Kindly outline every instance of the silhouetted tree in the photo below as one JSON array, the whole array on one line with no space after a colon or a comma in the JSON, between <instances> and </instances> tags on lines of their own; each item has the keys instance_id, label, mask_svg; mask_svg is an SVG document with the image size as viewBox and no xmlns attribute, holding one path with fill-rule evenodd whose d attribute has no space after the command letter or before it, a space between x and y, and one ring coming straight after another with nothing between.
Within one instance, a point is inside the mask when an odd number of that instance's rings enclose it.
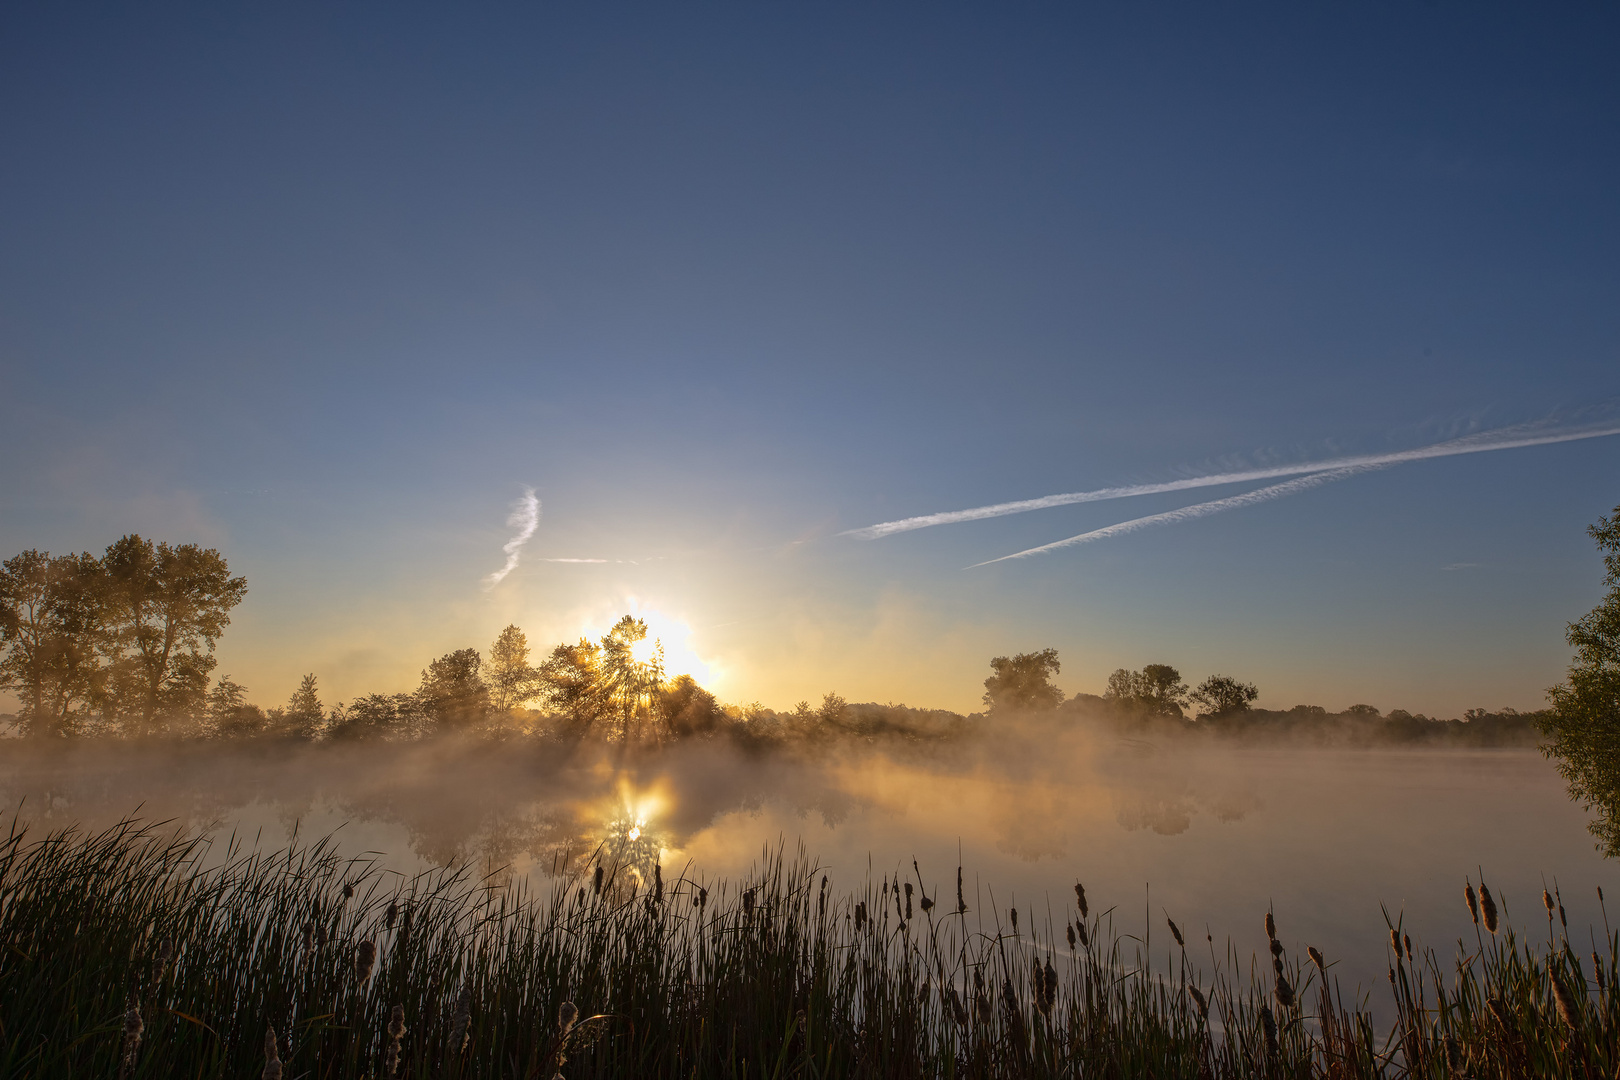
<instances>
[{"instance_id":1,"label":"silhouetted tree","mask_svg":"<svg viewBox=\"0 0 1620 1080\"><path fill-rule=\"evenodd\" d=\"M484 678L489 687L490 703L495 710L505 713L534 698L540 691L539 673L529 662L529 649L526 636L516 625L508 625L500 634L491 647L488 663L484 666Z\"/></svg>"},{"instance_id":2,"label":"silhouetted tree","mask_svg":"<svg viewBox=\"0 0 1620 1080\"><path fill-rule=\"evenodd\" d=\"M1245 712L1258 696L1258 689L1254 684L1242 682L1230 676L1216 674L1208 677L1190 695L1191 700L1204 706L1206 711L1202 715L1226 716L1234 713Z\"/></svg>"},{"instance_id":3,"label":"silhouetted tree","mask_svg":"<svg viewBox=\"0 0 1620 1080\"><path fill-rule=\"evenodd\" d=\"M1118 669L1109 676L1104 699L1149 715L1181 717L1188 698L1188 688L1177 669L1167 664L1148 664L1140 671Z\"/></svg>"},{"instance_id":4,"label":"silhouetted tree","mask_svg":"<svg viewBox=\"0 0 1620 1080\"><path fill-rule=\"evenodd\" d=\"M468 648L447 654L432 662L423 673L418 695L424 713L442 730L466 730L484 719L489 706L489 691L480 674L481 660L478 651Z\"/></svg>"},{"instance_id":5,"label":"silhouetted tree","mask_svg":"<svg viewBox=\"0 0 1620 1080\"><path fill-rule=\"evenodd\" d=\"M816 716L821 725L827 728L838 728L845 724L848 716L848 705L845 699L836 693L829 692L824 695L822 704L816 712Z\"/></svg>"},{"instance_id":6,"label":"silhouetted tree","mask_svg":"<svg viewBox=\"0 0 1620 1080\"><path fill-rule=\"evenodd\" d=\"M996 657L991 660L992 674L984 681L985 691L982 699L992 712L1050 710L1062 703L1064 694L1049 681L1061 668L1056 649L1049 648L1038 652L1005 657Z\"/></svg>"},{"instance_id":7,"label":"silhouetted tree","mask_svg":"<svg viewBox=\"0 0 1620 1080\"><path fill-rule=\"evenodd\" d=\"M101 564L89 553L57 557L31 549L5 561L0 568L0 646L5 650L0 662L0 688L16 690L21 700L20 720L26 734L65 736L81 732L85 715L76 706L87 706L100 694L105 676L98 657L103 635L103 581Z\"/></svg>"},{"instance_id":8,"label":"silhouetted tree","mask_svg":"<svg viewBox=\"0 0 1620 1080\"><path fill-rule=\"evenodd\" d=\"M576 733L583 734L612 715L612 703L602 676L602 649L595 643L582 637L577 645L558 644L540 668L541 694L548 705L566 714Z\"/></svg>"},{"instance_id":9,"label":"silhouetted tree","mask_svg":"<svg viewBox=\"0 0 1620 1080\"><path fill-rule=\"evenodd\" d=\"M230 621L229 611L242 601L247 589L245 578L230 576L226 561L217 550L184 545L155 544L131 533L109 547L104 558L106 615L111 647L113 684L120 711L135 718L140 732L151 732L160 713L199 711L204 702L216 641Z\"/></svg>"},{"instance_id":10,"label":"silhouetted tree","mask_svg":"<svg viewBox=\"0 0 1620 1080\"><path fill-rule=\"evenodd\" d=\"M219 678L207 698L207 714L216 735L228 738L252 737L264 733L268 725L268 718L263 710L246 702L246 688L230 679L228 675Z\"/></svg>"},{"instance_id":11,"label":"silhouetted tree","mask_svg":"<svg viewBox=\"0 0 1620 1080\"><path fill-rule=\"evenodd\" d=\"M1354 716L1372 718L1381 716L1380 710L1373 706L1365 704L1354 704L1349 706L1344 710L1346 714Z\"/></svg>"},{"instance_id":12,"label":"silhouetted tree","mask_svg":"<svg viewBox=\"0 0 1620 1080\"><path fill-rule=\"evenodd\" d=\"M299 738L313 739L320 733L325 721L324 707L319 697L316 676L312 673L303 677L298 688L293 692L283 713L283 734Z\"/></svg>"},{"instance_id":13,"label":"silhouetted tree","mask_svg":"<svg viewBox=\"0 0 1620 1080\"><path fill-rule=\"evenodd\" d=\"M663 652L661 644L657 644L646 659L637 659L637 646L647 638L647 628L644 620L626 614L618 622L601 641L601 679L619 727L618 736L627 742L634 740L642 721L647 718L663 678Z\"/></svg>"},{"instance_id":14,"label":"silhouetted tree","mask_svg":"<svg viewBox=\"0 0 1620 1080\"><path fill-rule=\"evenodd\" d=\"M1542 752L1557 760L1557 767L1567 781L1571 797L1598 813L1589 827L1607 856L1620 855L1620 509L1618 505L1610 516L1601 518L1588 531L1604 554L1606 595L1588 614L1567 626L1566 639L1576 652L1564 683L1547 691L1552 706L1538 721L1542 731L1549 739Z\"/></svg>"},{"instance_id":15,"label":"silhouetted tree","mask_svg":"<svg viewBox=\"0 0 1620 1080\"><path fill-rule=\"evenodd\" d=\"M418 695L404 693L367 695L358 698L346 707L341 705L333 710L328 730L328 737L340 741L411 737L420 733L427 723Z\"/></svg>"},{"instance_id":16,"label":"silhouetted tree","mask_svg":"<svg viewBox=\"0 0 1620 1080\"><path fill-rule=\"evenodd\" d=\"M666 729L677 738L704 733L713 730L725 714L714 696L703 688L689 675L683 674L663 686L659 692L660 709Z\"/></svg>"}]
</instances>

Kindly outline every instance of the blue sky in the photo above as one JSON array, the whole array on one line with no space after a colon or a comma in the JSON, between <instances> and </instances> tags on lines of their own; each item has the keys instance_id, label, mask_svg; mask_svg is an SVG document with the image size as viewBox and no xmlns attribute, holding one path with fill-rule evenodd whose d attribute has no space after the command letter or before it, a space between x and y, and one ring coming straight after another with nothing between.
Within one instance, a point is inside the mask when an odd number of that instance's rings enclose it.
<instances>
[{"instance_id":1,"label":"blue sky","mask_svg":"<svg viewBox=\"0 0 1620 1080\"><path fill-rule=\"evenodd\" d=\"M16 4L0 15L0 425L0 549L99 550L126 531L220 546L251 589L220 649L221 665L268 705L314 670L330 699L411 687L428 659L520 623L537 647L606 626L629 605L658 614L725 699L783 706L824 693L969 709L993 654L1057 646L1066 689L1097 692L1112 668L1169 661L1194 680L1219 670L1257 681L1265 706L1362 702L1449 715L1473 706L1535 708L1568 659L1561 627L1596 602L1601 568L1583 527L1620 502L1620 437L1408 463L1233 512L974 570L967 565L1131 518L1261 487L1264 482L1054 509L860 542L837 532L915 514L1267 464L1396 451L1519 423L1599 424L1619 419L1620 78L1612 61L1620 14L1598 5L1549 10L1480 5L643 7L206 6L95 10ZM530 485L544 512L517 570L493 590L510 505Z\"/></svg>"}]
</instances>

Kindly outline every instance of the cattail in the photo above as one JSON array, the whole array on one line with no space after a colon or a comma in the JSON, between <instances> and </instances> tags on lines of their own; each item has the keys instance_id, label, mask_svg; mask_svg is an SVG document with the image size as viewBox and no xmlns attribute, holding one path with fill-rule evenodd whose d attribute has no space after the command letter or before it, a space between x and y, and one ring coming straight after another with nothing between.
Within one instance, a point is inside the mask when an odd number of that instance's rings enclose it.
<instances>
[{"instance_id":1,"label":"cattail","mask_svg":"<svg viewBox=\"0 0 1620 1080\"><path fill-rule=\"evenodd\" d=\"M1554 903L1553 898L1550 892L1544 888L1542 895L1543 903L1550 921L1554 910Z\"/></svg>"},{"instance_id":2,"label":"cattail","mask_svg":"<svg viewBox=\"0 0 1620 1080\"><path fill-rule=\"evenodd\" d=\"M1395 928L1391 928L1389 934L1391 946L1396 956L1398 962L1403 954L1400 932Z\"/></svg>"},{"instance_id":3,"label":"cattail","mask_svg":"<svg viewBox=\"0 0 1620 1080\"><path fill-rule=\"evenodd\" d=\"M1010 917L1012 929L1015 936L1018 934L1018 913L1016 907L1010 909Z\"/></svg>"},{"instance_id":4,"label":"cattail","mask_svg":"<svg viewBox=\"0 0 1620 1080\"><path fill-rule=\"evenodd\" d=\"M959 1026L966 1028L970 1019L966 1006L962 1002L954 987L949 987L944 991L949 994L947 1000L953 1018Z\"/></svg>"},{"instance_id":5,"label":"cattail","mask_svg":"<svg viewBox=\"0 0 1620 1080\"><path fill-rule=\"evenodd\" d=\"M1043 1015L1049 1017L1055 1004L1058 987L1058 975L1048 959L1045 964L1038 986L1037 1005Z\"/></svg>"},{"instance_id":6,"label":"cattail","mask_svg":"<svg viewBox=\"0 0 1620 1080\"><path fill-rule=\"evenodd\" d=\"M360 943L357 949L355 963L355 969L358 982L363 984L370 980L376 959L376 947L373 941L368 939Z\"/></svg>"},{"instance_id":7,"label":"cattail","mask_svg":"<svg viewBox=\"0 0 1620 1080\"><path fill-rule=\"evenodd\" d=\"M1076 924L1076 928L1082 946L1089 947L1089 939L1087 930L1084 922Z\"/></svg>"},{"instance_id":8,"label":"cattail","mask_svg":"<svg viewBox=\"0 0 1620 1080\"><path fill-rule=\"evenodd\" d=\"M385 914L385 930L391 930L394 926L397 920L399 913L399 905L397 900L391 900Z\"/></svg>"},{"instance_id":9,"label":"cattail","mask_svg":"<svg viewBox=\"0 0 1620 1080\"><path fill-rule=\"evenodd\" d=\"M558 1030L560 1035L566 1037L572 1030L578 1020L578 1008L572 1001L564 1001L559 1008Z\"/></svg>"},{"instance_id":10,"label":"cattail","mask_svg":"<svg viewBox=\"0 0 1620 1080\"><path fill-rule=\"evenodd\" d=\"M355 891L352 883L345 883L342 889L342 895L345 900L352 899L354 895Z\"/></svg>"},{"instance_id":11,"label":"cattail","mask_svg":"<svg viewBox=\"0 0 1620 1080\"><path fill-rule=\"evenodd\" d=\"M132 992L127 999L127 1006L124 1017L120 1075L121 1080L132 1072L139 1052L144 1026L138 998Z\"/></svg>"},{"instance_id":12,"label":"cattail","mask_svg":"<svg viewBox=\"0 0 1620 1080\"><path fill-rule=\"evenodd\" d=\"M1314 946L1309 946L1307 950L1308 955L1313 964L1317 967L1319 971L1325 975L1325 967L1322 955Z\"/></svg>"},{"instance_id":13,"label":"cattail","mask_svg":"<svg viewBox=\"0 0 1620 1080\"><path fill-rule=\"evenodd\" d=\"M1077 904L1082 919L1088 918L1088 905L1083 884L1077 882L1075 886L1075 890L1077 897Z\"/></svg>"},{"instance_id":14,"label":"cattail","mask_svg":"<svg viewBox=\"0 0 1620 1080\"><path fill-rule=\"evenodd\" d=\"M663 902L664 890L664 886L661 869L661 864L655 864L655 885L654 902L660 904Z\"/></svg>"},{"instance_id":15,"label":"cattail","mask_svg":"<svg viewBox=\"0 0 1620 1080\"><path fill-rule=\"evenodd\" d=\"M1292 1009L1295 1004L1295 995L1292 986L1281 972L1277 972L1275 976L1275 996L1280 1006L1286 1009Z\"/></svg>"},{"instance_id":16,"label":"cattail","mask_svg":"<svg viewBox=\"0 0 1620 1080\"><path fill-rule=\"evenodd\" d=\"M1458 1077L1463 1074L1464 1060L1462 1049L1460 1044L1454 1035L1447 1033L1444 1038L1444 1043L1448 1070L1453 1077Z\"/></svg>"},{"instance_id":17,"label":"cattail","mask_svg":"<svg viewBox=\"0 0 1620 1080\"><path fill-rule=\"evenodd\" d=\"M401 1051L401 1041L405 1030L403 1005L397 1004L393 1006L389 1021L385 1029L389 1039L385 1057L384 1076L391 1079L397 1073Z\"/></svg>"},{"instance_id":18,"label":"cattail","mask_svg":"<svg viewBox=\"0 0 1620 1080\"><path fill-rule=\"evenodd\" d=\"M1402 938L1406 956L1409 962L1414 962L1414 958L1412 946L1409 935L1403 933Z\"/></svg>"},{"instance_id":19,"label":"cattail","mask_svg":"<svg viewBox=\"0 0 1620 1080\"><path fill-rule=\"evenodd\" d=\"M1207 1000L1205 996L1195 985L1187 984L1187 989L1197 1006L1201 1019L1207 1020L1209 1008Z\"/></svg>"},{"instance_id":20,"label":"cattail","mask_svg":"<svg viewBox=\"0 0 1620 1080\"><path fill-rule=\"evenodd\" d=\"M1601 961L1597 952L1593 951L1591 955L1594 968L1594 973L1600 992L1606 991L1607 985L1604 969Z\"/></svg>"},{"instance_id":21,"label":"cattail","mask_svg":"<svg viewBox=\"0 0 1620 1080\"><path fill-rule=\"evenodd\" d=\"M1273 956L1272 960L1274 971L1277 976L1281 976L1284 970L1283 962L1280 956Z\"/></svg>"},{"instance_id":22,"label":"cattail","mask_svg":"<svg viewBox=\"0 0 1620 1080\"><path fill-rule=\"evenodd\" d=\"M925 913L929 912L935 905L935 901L925 894L920 897L919 905Z\"/></svg>"},{"instance_id":23,"label":"cattail","mask_svg":"<svg viewBox=\"0 0 1620 1080\"><path fill-rule=\"evenodd\" d=\"M905 900L905 918L909 921L912 917L912 910L913 887L911 883L908 882L904 884Z\"/></svg>"},{"instance_id":24,"label":"cattail","mask_svg":"<svg viewBox=\"0 0 1620 1080\"><path fill-rule=\"evenodd\" d=\"M1500 999L1494 996L1487 996L1486 1003L1488 1010L1505 1031L1512 1029L1508 1012L1506 1007Z\"/></svg>"},{"instance_id":25,"label":"cattail","mask_svg":"<svg viewBox=\"0 0 1620 1080\"><path fill-rule=\"evenodd\" d=\"M854 912L854 924L857 930L864 926L866 915L865 902L859 902L855 905Z\"/></svg>"},{"instance_id":26,"label":"cattail","mask_svg":"<svg viewBox=\"0 0 1620 1080\"><path fill-rule=\"evenodd\" d=\"M459 996L453 1017L448 1045L449 1054L453 1056L461 1053L469 1040L468 1030L470 1023L471 987L464 987Z\"/></svg>"},{"instance_id":27,"label":"cattail","mask_svg":"<svg viewBox=\"0 0 1620 1080\"><path fill-rule=\"evenodd\" d=\"M697 901L697 906L701 909L706 906L707 898L707 888L700 888L698 892Z\"/></svg>"},{"instance_id":28,"label":"cattail","mask_svg":"<svg viewBox=\"0 0 1620 1080\"><path fill-rule=\"evenodd\" d=\"M276 1034L273 1026L269 1026L267 1030L265 1041L265 1054L266 1062L260 1080L280 1080L283 1069L280 1057Z\"/></svg>"},{"instance_id":29,"label":"cattail","mask_svg":"<svg viewBox=\"0 0 1620 1080\"><path fill-rule=\"evenodd\" d=\"M414 917L414 904L407 902L404 906L399 941L400 946L403 947L409 943Z\"/></svg>"},{"instance_id":30,"label":"cattail","mask_svg":"<svg viewBox=\"0 0 1620 1080\"><path fill-rule=\"evenodd\" d=\"M1570 989L1561 978L1555 974L1551 976L1556 1006L1561 1018L1572 1033L1578 1034L1580 1030L1580 1017L1579 1006Z\"/></svg>"},{"instance_id":31,"label":"cattail","mask_svg":"<svg viewBox=\"0 0 1620 1080\"><path fill-rule=\"evenodd\" d=\"M1071 923L1066 926L1066 934L1068 943L1071 950L1075 948L1077 943L1075 929Z\"/></svg>"},{"instance_id":32,"label":"cattail","mask_svg":"<svg viewBox=\"0 0 1620 1080\"><path fill-rule=\"evenodd\" d=\"M1477 926L1480 920L1480 916L1476 894L1470 881L1465 886L1465 898L1473 923Z\"/></svg>"},{"instance_id":33,"label":"cattail","mask_svg":"<svg viewBox=\"0 0 1620 1080\"><path fill-rule=\"evenodd\" d=\"M1269 944L1270 951L1273 957L1280 957L1284 951L1283 947L1278 939L1272 938Z\"/></svg>"},{"instance_id":34,"label":"cattail","mask_svg":"<svg viewBox=\"0 0 1620 1080\"><path fill-rule=\"evenodd\" d=\"M968 909L965 901L963 889L963 873L962 868L959 864L957 878L958 914L965 913Z\"/></svg>"},{"instance_id":35,"label":"cattail","mask_svg":"<svg viewBox=\"0 0 1620 1080\"><path fill-rule=\"evenodd\" d=\"M306 921L303 930L303 939L302 944L303 952L307 954L315 952L315 932L316 928L314 919Z\"/></svg>"},{"instance_id":36,"label":"cattail","mask_svg":"<svg viewBox=\"0 0 1620 1080\"><path fill-rule=\"evenodd\" d=\"M744 891L742 898L744 913L751 915L754 909L756 889L752 888Z\"/></svg>"},{"instance_id":37,"label":"cattail","mask_svg":"<svg viewBox=\"0 0 1620 1080\"><path fill-rule=\"evenodd\" d=\"M1185 948L1185 944L1182 932L1173 921L1167 917L1167 922L1172 935L1178 946Z\"/></svg>"},{"instance_id":38,"label":"cattail","mask_svg":"<svg viewBox=\"0 0 1620 1080\"><path fill-rule=\"evenodd\" d=\"M1260 1017L1263 1029L1268 1056L1274 1061L1279 1054L1278 1035L1276 1022L1269 1006L1262 1004L1260 1008Z\"/></svg>"},{"instance_id":39,"label":"cattail","mask_svg":"<svg viewBox=\"0 0 1620 1080\"><path fill-rule=\"evenodd\" d=\"M1560 902L1558 905L1558 913L1560 924L1563 929L1567 930L1567 919L1564 907Z\"/></svg>"},{"instance_id":40,"label":"cattail","mask_svg":"<svg viewBox=\"0 0 1620 1080\"><path fill-rule=\"evenodd\" d=\"M604 869L600 864L594 869L593 880L593 894L599 896L602 892L604 881Z\"/></svg>"},{"instance_id":41,"label":"cattail","mask_svg":"<svg viewBox=\"0 0 1620 1080\"><path fill-rule=\"evenodd\" d=\"M317 920L315 926L315 933L314 937L316 949L318 949L324 946L329 938L325 924Z\"/></svg>"},{"instance_id":42,"label":"cattail","mask_svg":"<svg viewBox=\"0 0 1620 1080\"><path fill-rule=\"evenodd\" d=\"M1480 904L1486 929L1494 935L1498 930L1498 914L1496 905L1487 887L1482 883L1480 890Z\"/></svg>"},{"instance_id":43,"label":"cattail","mask_svg":"<svg viewBox=\"0 0 1620 1080\"><path fill-rule=\"evenodd\" d=\"M1275 923L1272 912L1268 910L1265 914L1264 921L1265 932L1269 940L1276 941Z\"/></svg>"}]
</instances>

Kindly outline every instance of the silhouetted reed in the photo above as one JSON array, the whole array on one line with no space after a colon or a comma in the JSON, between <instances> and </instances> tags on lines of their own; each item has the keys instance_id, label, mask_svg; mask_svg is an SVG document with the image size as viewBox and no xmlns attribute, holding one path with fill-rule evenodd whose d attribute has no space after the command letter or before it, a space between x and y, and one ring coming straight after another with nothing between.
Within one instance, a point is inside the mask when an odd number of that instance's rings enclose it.
<instances>
[{"instance_id":1,"label":"silhouetted reed","mask_svg":"<svg viewBox=\"0 0 1620 1080\"><path fill-rule=\"evenodd\" d=\"M909 918L899 874L840 895L804 856L770 855L741 882L666 880L657 868L608 867L599 893L585 868L534 894L520 884L492 887L452 868L401 881L368 861L341 859L326 841L255 852L126 822L100 835L67 830L32 839L14 826L0 847L0 1076L176 1076L513 1078L672 1076L935 1077L1427 1077L1614 1076L1620 1065L1620 999L1606 975L1620 960L1620 934L1592 956L1594 986L1564 939L1535 949L1494 916L1496 901L1478 893L1490 935L1446 965L1399 923L1391 926L1393 1022L1376 1023L1364 999L1341 995L1316 947L1296 965L1266 912L1270 972L1230 950L1202 972L1173 920L1169 952L1115 929L1112 910L1092 917L1082 888L1061 934L1026 905L1017 935L966 914L928 905ZM981 920L1010 910L985 904ZM931 886L914 865L922 896Z\"/></svg>"}]
</instances>

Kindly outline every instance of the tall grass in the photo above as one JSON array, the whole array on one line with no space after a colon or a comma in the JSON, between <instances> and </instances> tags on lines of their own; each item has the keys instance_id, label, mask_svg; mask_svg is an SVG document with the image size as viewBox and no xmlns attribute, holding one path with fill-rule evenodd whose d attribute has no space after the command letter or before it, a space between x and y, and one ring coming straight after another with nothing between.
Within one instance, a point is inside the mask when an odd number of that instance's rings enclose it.
<instances>
[{"instance_id":1,"label":"tall grass","mask_svg":"<svg viewBox=\"0 0 1620 1080\"><path fill-rule=\"evenodd\" d=\"M578 862L544 895L485 885L454 869L404 879L367 860L344 859L325 841L269 851L181 836L130 820L97 835L70 829L34 838L14 821L0 848L0 1074L9 1077L503 1077L1129 1077L1616 1076L1618 934L1605 938L1606 956L1578 957L1551 913L1546 944L1483 928L1452 962L1412 948L1402 926L1392 926L1389 987L1396 1023L1380 1030L1363 1002L1345 999L1318 952L1295 958L1277 942L1269 912L1270 956L1248 959L1190 942L1170 923L1170 951L1114 930L1111 911L1092 912L1080 887L1073 907L1057 915L971 905L963 894L928 896L916 866L847 894L835 893L807 859L767 852L751 877L730 883L664 878L661 868Z\"/></svg>"}]
</instances>

